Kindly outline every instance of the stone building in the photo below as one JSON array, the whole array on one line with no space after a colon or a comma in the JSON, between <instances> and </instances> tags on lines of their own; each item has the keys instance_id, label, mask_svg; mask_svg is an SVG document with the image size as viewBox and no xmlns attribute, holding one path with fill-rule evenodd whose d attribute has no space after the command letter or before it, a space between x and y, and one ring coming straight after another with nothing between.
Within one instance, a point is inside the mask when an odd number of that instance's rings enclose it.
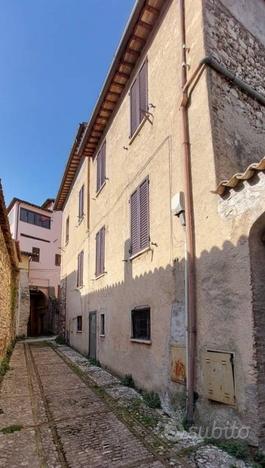
<instances>
[{"instance_id":1,"label":"stone building","mask_svg":"<svg viewBox=\"0 0 265 468\"><path fill-rule=\"evenodd\" d=\"M4 357L7 349L14 339L16 335L16 318L17 298L18 276L18 266L20 258L19 245L12 240L6 207L5 204L1 183L0 184L0 360Z\"/></svg>"},{"instance_id":2,"label":"stone building","mask_svg":"<svg viewBox=\"0 0 265 468\"><path fill-rule=\"evenodd\" d=\"M265 355L263 278L264 234L264 141L265 5L262 0L250 1L246 10L244 0L138 0L130 18L89 123L80 125L68 161L55 204L55 209L63 211L61 279L66 320L65 333L70 344L120 375L132 374L137 386L159 392L163 402L181 402L186 391L188 421L207 427L217 423L222 428L233 423L249 428L248 440L265 448L264 419L264 369Z\"/></svg>"},{"instance_id":3,"label":"stone building","mask_svg":"<svg viewBox=\"0 0 265 468\"><path fill-rule=\"evenodd\" d=\"M61 228L61 213L53 210L54 199L47 199L41 207L34 204L20 199L14 198L11 202L8 208L8 213L11 231L13 239L19 242L22 255L22 260L19 266L20 270L19 281L19 302L17 332L18 336L32 336L43 335L49 333L57 333L59 329L59 309L58 302L60 279L60 272L61 252L60 248Z\"/></svg>"}]
</instances>

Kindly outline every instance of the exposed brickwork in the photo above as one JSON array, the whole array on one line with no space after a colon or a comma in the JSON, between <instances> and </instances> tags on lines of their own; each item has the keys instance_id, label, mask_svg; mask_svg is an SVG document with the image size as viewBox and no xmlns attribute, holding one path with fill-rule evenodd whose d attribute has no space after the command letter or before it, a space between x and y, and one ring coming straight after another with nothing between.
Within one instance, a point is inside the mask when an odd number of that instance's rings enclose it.
<instances>
[{"instance_id":1,"label":"exposed brickwork","mask_svg":"<svg viewBox=\"0 0 265 468\"><path fill-rule=\"evenodd\" d=\"M251 163L260 160L264 155L264 124L265 108L255 101L214 71L210 70L209 75L209 96L211 111L213 139L216 165L216 174L218 181L230 177L233 173L243 170ZM211 56L255 89L265 95L264 79L265 69L265 55L264 46L231 15L219 0L207 0L203 2L205 22L205 44L206 54Z\"/></svg>"}]
</instances>

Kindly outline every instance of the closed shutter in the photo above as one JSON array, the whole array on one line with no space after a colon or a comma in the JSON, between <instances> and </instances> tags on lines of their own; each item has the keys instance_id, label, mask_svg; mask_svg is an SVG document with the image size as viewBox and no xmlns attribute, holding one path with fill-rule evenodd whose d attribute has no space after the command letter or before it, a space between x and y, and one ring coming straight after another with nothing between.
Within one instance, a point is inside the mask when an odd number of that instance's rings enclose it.
<instances>
[{"instance_id":1,"label":"closed shutter","mask_svg":"<svg viewBox=\"0 0 265 468\"><path fill-rule=\"evenodd\" d=\"M140 186L139 191L140 189L140 217L139 215L140 221L140 249L143 249L149 245L149 181L147 178Z\"/></svg>"},{"instance_id":2,"label":"closed shutter","mask_svg":"<svg viewBox=\"0 0 265 468\"><path fill-rule=\"evenodd\" d=\"M80 269L79 274L79 286L83 286L83 262L84 252L82 251L79 255L79 264L80 262L79 269Z\"/></svg>"},{"instance_id":3,"label":"closed shutter","mask_svg":"<svg viewBox=\"0 0 265 468\"><path fill-rule=\"evenodd\" d=\"M137 78L131 87L130 94L131 117L131 136L132 136L138 126L140 121L139 110L139 77L137 77Z\"/></svg>"},{"instance_id":4,"label":"closed shutter","mask_svg":"<svg viewBox=\"0 0 265 468\"><path fill-rule=\"evenodd\" d=\"M100 273L100 230L96 235L96 275L97 277Z\"/></svg>"},{"instance_id":5,"label":"closed shutter","mask_svg":"<svg viewBox=\"0 0 265 468\"><path fill-rule=\"evenodd\" d=\"M80 191L79 192L79 218L82 218L84 213L84 186L82 186Z\"/></svg>"},{"instance_id":6,"label":"closed shutter","mask_svg":"<svg viewBox=\"0 0 265 468\"><path fill-rule=\"evenodd\" d=\"M100 150L97 156L97 190L96 188L97 192L100 188L101 186L101 152Z\"/></svg>"},{"instance_id":7,"label":"closed shutter","mask_svg":"<svg viewBox=\"0 0 265 468\"><path fill-rule=\"evenodd\" d=\"M131 253L132 255L138 251L139 249L140 238L139 231L139 192L137 189L131 196L130 204L131 206Z\"/></svg>"},{"instance_id":8,"label":"closed shutter","mask_svg":"<svg viewBox=\"0 0 265 468\"><path fill-rule=\"evenodd\" d=\"M100 231L100 272L101 274L104 273L105 267L105 227L102 227Z\"/></svg>"},{"instance_id":9,"label":"closed shutter","mask_svg":"<svg viewBox=\"0 0 265 468\"><path fill-rule=\"evenodd\" d=\"M140 122L142 121L145 116L146 111L148 110L148 88L147 67L147 62L145 62L142 67L139 73L139 85L140 105Z\"/></svg>"},{"instance_id":10,"label":"closed shutter","mask_svg":"<svg viewBox=\"0 0 265 468\"><path fill-rule=\"evenodd\" d=\"M77 262L77 287L79 286L80 282L80 257L78 253Z\"/></svg>"},{"instance_id":11,"label":"closed shutter","mask_svg":"<svg viewBox=\"0 0 265 468\"><path fill-rule=\"evenodd\" d=\"M101 150L101 187L104 184L106 176L106 143L104 143Z\"/></svg>"}]
</instances>

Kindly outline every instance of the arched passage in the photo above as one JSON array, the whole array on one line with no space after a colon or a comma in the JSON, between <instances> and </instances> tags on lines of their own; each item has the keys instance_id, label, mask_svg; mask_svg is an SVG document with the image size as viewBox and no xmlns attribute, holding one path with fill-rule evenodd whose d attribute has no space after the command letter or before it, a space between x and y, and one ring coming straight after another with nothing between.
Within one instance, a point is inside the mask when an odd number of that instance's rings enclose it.
<instances>
[{"instance_id":1,"label":"arched passage","mask_svg":"<svg viewBox=\"0 0 265 468\"><path fill-rule=\"evenodd\" d=\"M252 290L253 312L255 351L256 359L257 381L257 400L259 419L258 423L259 427L259 437L262 447L265 448L265 212L256 220L250 231L249 240Z\"/></svg>"},{"instance_id":2,"label":"arched passage","mask_svg":"<svg viewBox=\"0 0 265 468\"><path fill-rule=\"evenodd\" d=\"M49 321L48 304L48 300L46 296L42 291L38 290L30 290L30 315L28 323L28 336L38 336L47 334L49 331Z\"/></svg>"}]
</instances>

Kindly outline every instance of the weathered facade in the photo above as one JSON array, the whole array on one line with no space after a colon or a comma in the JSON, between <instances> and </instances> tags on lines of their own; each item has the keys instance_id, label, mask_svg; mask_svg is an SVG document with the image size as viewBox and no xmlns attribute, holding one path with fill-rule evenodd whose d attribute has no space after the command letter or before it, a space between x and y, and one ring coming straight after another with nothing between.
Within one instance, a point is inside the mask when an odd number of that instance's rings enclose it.
<instances>
[{"instance_id":1,"label":"weathered facade","mask_svg":"<svg viewBox=\"0 0 265 468\"><path fill-rule=\"evenodd\" d=\"M18 245L13 242L11 235L5 203L2 188L0 183L0 360L4 357L8 347L12 342L16 335L16 319L17 297L18 275L19 249Z\"/></svg>"},{"instance_id":2,"label":"weathered facade","mask_svg":"<svg viewBox=\"0 0 265 468\"><path fill-rule=\"evenodd\" d=\"M188 114L195 245L196 341L194 403L196 423L208 426L216 422L222 427L235 421L250 428L249 440L264 447L265 441L262 416L264 385L262 374L264 362L262 272L257 260L263 253L263 244L260 239L262 214L263 174L253 188L253 180L240 190L214 193L218 183L245 169L247 165L260 160L264 153L264 34L261 25L265 20L265 6L261 0L252 1L250 11L244 10L244 1L212 0L194 2L185 0L185 45L181 33L181 2L176 0L164 2L149 0L137 4L89 124L80 126L56 201L56 209L63 209L62 234L62 278L66 319L66 336L72 346L93 357L118 374L131 374L139 387L159 392L163 400L180 400L185 389L187 361L190 357L186 344L185 317L187 302L185 279L188 274L189 255L185 248L184 206L178 193L185 192L182 124L180 107L188 104ZM187 66L187 80L193 80L183 101L181 69ZM135 90L139 81L139 113L135 112ZM187 63L182 63L183 45L186 50ZM172 216L171 201L180 218ZM143 119L141 104L147 102ZM142 67L148 67L143 78ZM132 52L135 42L140 46ZM83 204L80 217L80 198Z\"/></svg>"}]
</instances>

